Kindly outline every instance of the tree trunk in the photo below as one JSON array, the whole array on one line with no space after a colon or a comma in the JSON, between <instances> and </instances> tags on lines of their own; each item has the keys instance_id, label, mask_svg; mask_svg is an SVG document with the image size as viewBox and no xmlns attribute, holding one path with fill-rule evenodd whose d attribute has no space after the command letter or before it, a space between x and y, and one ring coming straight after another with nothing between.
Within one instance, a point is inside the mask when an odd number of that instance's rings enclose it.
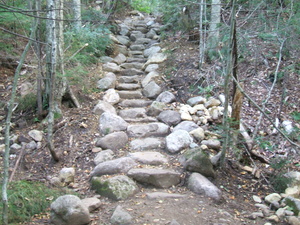
<instances>
[{"instance_id":1,"label":"tree trunk","mask_svg":"<svg viewBox=\"0 0 300 225\"><path fill-rule=\"evenodd\" d=\"M75 23L74 21L74 26L76 29L80 29L82 25L81 14L81 0L73 0L73 5L74 17Z\"/></svg>"},{"instance_id":2,"label":"tree trunk","mask_svg":"<svg viewBox=\"0 0 300 225\"><path fill-rule=\"evenodd\" d=\"M199 65L200 69L202 65L204 62L206 48L205 50L205 35L206 33L204 29L206 29L203 27L205 27L203 23L203 19L205 10L205 4L204 0L201 0L200 2L200 6L199 11L200 9L199 24L199 38L200 36L199 45Z\"/></svg>"},{"instance_id":3,"label":"tree trunk","mask_svg":"<svg viewBox=\"0 0 300 225\"><path fill-rule=\"evenodd\" d=\"M55 151L53 141L53 135L54 113L55 108L54 99L55 82L56 70L56 58L57 54L56 31L56 17L55 0L47 0L47 11L48 9L47 18L48 18L46 26L47 32L47 40L46 61L47 59L46 67L46 71L48 84L49 98L49 105L48 124L47 145L54 160L59 161L58 155Z\"/></svg>"},{"instance_id":4,"label":"tree trunk","mask_svg":"<svg viewBox=\"0 0 300 225\"><path fill-rule=\"evenodd\" d=\"M212 0L211 7L211 18L209 32L209 44L208 42L209 49L213 50L214 49L218 46L219 39L219 35L220 33L219 28L221 13L221 0Z\"/></svg>"},{"instance_id":5,"label":"tree trunk","mask_svg":"<svg viewBox=\"0 0 300 225\"><path fill-rule=\"evenodd\" d=\"M25 59L27 53L35 36L37 25L36 20L32 26L32 30L30 38L23 52L16 70L15 72L12 90L11 98L8 104L8 111L6 119L5 136L5 145L4 160L3 177L2 194L3 210L3 214L2 221L4 225L8 225L8 203L7 190L9 171L9 163L10 141L10 129L12 114L13 109L16 95L17 85L19 74Z\"/></svg>"},{"instance_id":6,"label":"tree trunk","mask_svg":"<svg viewBox=\"0 0 300 225\"><path fill-rule=\"evenodd\" d=\"M225 135L225 139L223 143L220 161L221 166L223 166L225 159L226 153L229 147L230 137L230 127L228 114L229 98L229 83L230 77L233 71L233 67L232 63L233 63L234 42L235 23L236 19L235 18L236 4L236 0L231 0L232 9L231 13L231 17L230 38L230 43L228 47L229 51L228 50L227 62L225 78L224 86L225 88L225 102L224 107L223 124Z\"/></svg>"}]
</instances>

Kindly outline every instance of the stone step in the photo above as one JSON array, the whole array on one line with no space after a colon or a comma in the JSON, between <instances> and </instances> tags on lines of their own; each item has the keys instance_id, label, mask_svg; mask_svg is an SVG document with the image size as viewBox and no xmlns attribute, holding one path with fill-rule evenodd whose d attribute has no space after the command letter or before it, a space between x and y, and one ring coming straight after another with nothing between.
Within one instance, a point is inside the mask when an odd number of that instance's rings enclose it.
<instances>
[{"instance_id":1,"label":"stone step","mask_svg":"<svg viewBox=\"0 0 300 225\"><path fill-rule=\"evenodd\" d=\"M119 83L116 85L116 89L121 90L135 90L141 88L141 85L140 84L124 83Z\"/></svg>"},{"instance_id":2,"label":"stone step","mask_svg":"<svg viewBox=\"0 0 300 225\"><path fill-rule=\"evenodd\" d=\"M143 51L128 51L129 58L130 57L136 57L138 55L142 55L144 58L143 53Z\"/></svg>"},{"instance_id":3,"label":"stone step","mask_svg":"<svg viewBox=\"0 0 300 225\"><path fill-rule=\"evenodd\" d=\"M136 45L143 44L143 45L151 43L153 40L148 38L140 38L138 39L134 42Z\"/></svg>"},{"instance_id":4,"label":"stone step","mask_svg":"<svg viewBox=\"0 0 300 225\"><path fill-rule=\"evenodd\" d=\"M145 107L151 105L151 103L154 101L149 100L135 99L131 99L129 100L124 100L119 103L119 106L124 107Z\"/></svg>"},{"instance_id":5,"label":"stone step","mask_svg":"<svg viewBox=\"0 0 300 225\"><path fill-rule=\"evenodd\" d=\"M154 117L150 117L148 116L144 118L131 118L123 119L127 122L130 123L145 123L158 122L158 120Z\"/></svg>"},{"instance_id":6,"label":"stone step","mask_svg":"<svg viewBox=\"0 0 300 225\"><path fill-rule=\"evenodd\" d=\"M142 63L146 63L147 59L145 58L134 58L128 57L130 58L127 58L126 62L128 63L137 62Z\"/></svg>"},{"instance_id":7,"label":"stone step","mask_svg":"<svg viewBox=\"0 0 300 225\"><path fill-rule=\"evenodd\" d=\"M151 137L147 138L135 139L130 142L130 149L136 151L154 150L161 150L165 148L165 138L156 138Z\"/></svg>"},{"instance_id":8,"label":"stone step","mask_svg":"<svg viewBox=\"0 0 300 225\"><path fill-rule=\"evenodd\" d=\"M181 180L180 176L182 175L176 171L164 169L150 168L137 168L135 169L131 169L127 172L128 176L140 183L153 186L159 188L168 188L174 185L178 185L179 184Z\"/></svg>"},{"instance_id":9,"label":"stone step","mask_svg":"<svg viewBox=\"0 0 300 225\"><path fill-rule=\"evenodd\" d=\"M136 75L132 76L122 76L118 78L118 82L121 83L139 83L140 79L141 80L140 76Z\"/></svg>"},{"instance_id":10,"label":"stone step","mask_svg":"<svg viewBox=\"0 0 300 225\"><path fill-rule=\"evenodd\" d=\"M120 114L118 115L124 119L124 120L128 119L132 119L135 118L135 119L139 118L143 118L147 117L146 113L146 109L144 108L129 108L131 109L126 109L120 110L118 114Z\"/></svg>"},{"instance_id":11,"label":"stone step","mask_svg":"<svg viewBox=\"0 0 300 225\"><path fill-rule=\"evenodd\" d=\"M125 99L139 99L143 98L143 96L141 92L142 91L131 91L126 90L122 91L117 91L118 95L119 93L120 98Z\"/></svg>"},{"instance_id":12,"label":"stone step","mask_svg":"<svg viewBox=\"0 0 300 225\"><path fill-rule=\"evenodd\" d=\"M129 153L128 156L129 157L140 163L150 165L158 165L167 164L168 162L168 161L167 157L162 154L158 152L150 151L142 151L144 152L139 152Z\"/></svg>"},{"instance_id":13,"label":"stone step","mask_svg":"<svg viewBox=\"0 0 300 225\"><path fill-rule=\"evenodd\" d=\"M131 76L140 75L144 75L144 72L142 70L131 68L133 69L125 69L120 72L120 75Z\"/></svg>"},{"instance_id":14,"label":"stone step","mask_svg":"<svg viewBox=\"0 0 300 225\"><path fill-rule=\"evenodd\" d=\"M131 44L130 46L130 50L135 51L141 51L145 50L145 46L142 44Z\"/></svg>"},{"instance_id":15,"label":"stone step","mask_svg":"<svg viewBox=\"0 0 300 225\"><path fill-rule=\"evenodd\" d=\"M127 132L129 137L160 137L165 136L169 134L170 127L163 123L156 122L152 123L142 124L137 124L129 125L127 128Z\"/></svg>"},{"instance_id":16,"label":"stone step","mask_svg":"<svg viewBox=\"0 0 300 225\"><path fill-rule=\"evenodd\" d=\"M142 69L144 64L143 63L133 62L131 63L124 63L120 65L122 67L120 68L129 69L136 69L140 70Z\"/></svg>"}]
</instances>

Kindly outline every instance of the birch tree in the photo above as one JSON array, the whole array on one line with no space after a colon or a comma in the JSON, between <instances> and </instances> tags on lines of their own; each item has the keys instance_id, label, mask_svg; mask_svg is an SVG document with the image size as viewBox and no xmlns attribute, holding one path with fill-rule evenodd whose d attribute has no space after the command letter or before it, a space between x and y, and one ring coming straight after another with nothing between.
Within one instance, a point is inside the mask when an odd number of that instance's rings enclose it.
<instances>
[{"instance_id":1,"label":"birch tree","mask_svg":"<svg viewBox=\"0 0 300 225\"><path fill-rule=\"evenodd\" d=\"M81 28L82 24L81 13L81 0L73 0L73 6L74 18L75 22L74 23L74 27L77 29Z\"/></svg>"},{"instance_id":2,"label":"birch tree","mask_svg":"<svg viewBox=\"0 0 300 225\"><path fill-rule=\"evenodd\" d=\"M221 14L221 0L212 0L211 7L211 19L209 29L209 36L208 41L209 41L208 45L210 49L215 48L219 45L218 44L220 33L219 27Z\"/></svg>"}]
</instances>

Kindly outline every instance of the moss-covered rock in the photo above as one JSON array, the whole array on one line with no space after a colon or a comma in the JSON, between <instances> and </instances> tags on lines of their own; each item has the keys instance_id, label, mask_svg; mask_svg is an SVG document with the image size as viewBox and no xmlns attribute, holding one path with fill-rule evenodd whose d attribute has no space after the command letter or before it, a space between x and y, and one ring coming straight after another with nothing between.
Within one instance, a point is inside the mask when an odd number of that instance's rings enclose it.
<instances>
[{"instance_id":1,"label":"moss-covered rock","mask_svg":"<svg viewBox=\"0 0 300 225\"><path fill-rule=\"evenodd\" d=\"M94 177L91 182L92 182L92 189L93 189L99 194L114 200L124 200L138 192L138 188L134 181L128 177L124 175L121 175L110 178Z\"/></svg>"}]
</instances>

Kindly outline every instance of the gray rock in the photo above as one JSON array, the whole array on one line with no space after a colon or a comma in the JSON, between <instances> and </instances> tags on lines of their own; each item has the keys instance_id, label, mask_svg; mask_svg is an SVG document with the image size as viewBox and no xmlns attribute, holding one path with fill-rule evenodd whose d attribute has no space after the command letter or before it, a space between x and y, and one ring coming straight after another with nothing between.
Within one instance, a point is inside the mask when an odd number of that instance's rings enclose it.
<instances>
[{"instance_id":1,"label":"gray rock","mask_svg":"<svg viewBox=\"0 0 300 225\"><path fill-rule=\"evenodd\" d=\"M141 83L143 88L144 87L152 81L157 77L159 77L159 73L155 71L151 71L153 72L148 73L142 81Z\"/></svg>"},{"instance_id":2,"label":"gray rock","mask_svg":"<svg viewBox=\"0 0 300 225\"><path fill-rule=\"evenodd\" d=\"M97 82L97 88L101 90L106 90L111 88L115 88L116 82L116 80L109 77L105 77L101 79Z\"/></svg>"},{"instance_id":3,"label":"gray rock","mask_svg":"<svg viewBox=\"0 0 300 225\"><path fill-rule=\"evenodd\" d=\"M111 57L107 56L101 56L100 58L100 62L102 63L106 63L114 61L113 60Z\"/></svg>"},{"instance_id":4,"label":"gray rock","mask_svg":"<svg viewBox=\"0 0 300 225\"><path fill-rule=\"evenodd\" d=\"M181 118L180 113L177 112L172 110L165 110L167 111L163 111L157 116L158 120L170 126L174 126L180 123L181 122Z\"/></svg>"},{"instance_id":5,"label":"gray rock","mask_svg":"<svg viewBox=\"0 0 300 225\"><path fill-rule=\"evenodd\" d=\"M122 45L115 45L115 52L118 53L125 55L125 56L128 55L128 50L126 46Z\"/></svg>"},{"instance_id":6,"label":"gray rock","mask_svg":"<svg viewBox=\"0 0 300 225\"><path fill-rule=\"evenodd\" d=\"M187 171L196 172L202 174L203 176L210 177L215 177L215 172L213 168L213 166L210 160L208 155L200 149L198 148L194 149L191 149L187 151L184 155L186 159L186 160L184 163L184 167Z\"/></svg>"},{"instance_id":7,"label":"gray rock","mask_svg":"<svg viewBox=\"0 0 300 225\"><path fill-rule=\"evenodd\" d=\"M128 83L119 83L116 85L116 89L121 90L135 90L140 88L141 86L140 84L134 83L136 84Z\"/></svg>"},{"instance_id":8,"label":"gray rock","mask_svg":"<svg viewBox=\"0 0 300 225\"><path fill-rule=\"evenodd\" d=\"M204 132L203 128L199 127L200 128L195 129L190 132L189 132L197 141L201 141L203 140L205 136L205 132Z\"/></svg>"},{"instance_id":9,"label":"gray rock","mask_svg":"<svg viewBox=\"0 0 300 225\"><path fill-rule=\"evenodd\" d=\"M73 168L62 168L59 175L60 182L65 184L66 185L70 184L70 183L74 182L75 178L75 169Z\"/></svg>"},{"instance_id":10,"label":"gray rock","mask_svg":"<svg viewBox=\"0 0 300 225\"><path fill-rule=\"evenodd\" d=\"M20 95L22 96L26 96L26 95L31 93L32 91L33 93L33 85L31 83L27 82L23 83L22 83L20 87Z\"/></svg>"},{"instance_id":11,"label":"gray rock","mask_svg":"<svg viewBox=\"0 0 300 225\"><path fill-rule=\"evenodd\" d=\"M278 208L280 209L276 210L275 215L279 216L278 217L278 218L283 219L285 215L285 209L283 208Z\"/></svg>"},{"instance_id":12,"label":"gray rock","mask_svg":"<svg viewBox=\"0 0 300 225\"><path fill-rule=\"evenodd\" d=\"M263 202L262 201L260 197L256 195L253 195L252 197L254 201L254 202L259 203Z\"/></svg>"},{"instance_id":13,"label":"gray rock","mask_svg":"<svg viewBox=\"0 0 300 225\"><path fill-rule=\"evenodd\" d=\"M132 153L129 153L128 157L130 157L134 159L136 161L143 164L154 165L160 165L168 162L167 158L163 155L161 153L155 152L136 152Z\"/></svg>"},{"instance_id":14,"label":"gray rock","mask_svg":"<svg viewBox=\"0 0 300 225\"><path fill-rule=\"evenodd\" d=\"M185 131L190 132L195 129L199 128L199 126L195 123L191 121L184 121L180 123L175 127L174 126L173 132L177 130L187 130Z\"/></svg>"},{"instance_id":15,"label":"gray rock","mask_svg":"<svg viewBox=\"0 0 300 225\"><path fill-rule=\"evenodd\" d=\"M15 154L21 150L22 146L16 143L15 143L11 145L10 148L10 154ZM5 149L5 144L4 146L4 151Z\"/></svg>"},{"instance_id":16,"label":"gray rock","mask_svg":"<svg viewBox=\"0 0 300 225\"><path fill-rule=\"evenodd\" d=\"M122 132L115 132L107 135L97 140L96 145L98 147L100 147L104 149L108 149L117 150L123 148L128 142L128 137L126 133L121 131Z\"/></svg>"},{"instance_id":17,"label":"gray rock","mask_svg":"<svg viewBox=\"0 0 300 225\"><path fill-rule=\"evenodd\" d=\"M205 195L217 201L220 201L221 199L221 191L212 183L205 177L198 173L192 173L188 180L188 188L192 191L198 194Z\"/></svg>"},{"instance_id":18,"label":"gray rock","mask_svg":"<svg viewBox=\"0 0 300 225\"><path fill-rule=\"evenodd\" d=\"M130 42L129 37L125 36L117 35L116 37L119 42L123 45L127 46L127 48L130 44Z\"/></svg>"},{"instance_id":19,"label":"gray rock","mask_svg":"<svg viewBox=\"0 0 300 225\"><path fill-rule=\"evenodd\" d=\"M123 119L127 120L125 119L142 118L143 118L147 117L146 113L146 109L144 108L131 108L129 109L120 110L119 112L119 114Z\"/></svg>"},{"instance_id":20,"label":"gray rock","mask_svg":"<svg viewBox=\"0 0 300 225\"><path fill-rule=\"evenodd\" d=\"M157 116L166 108L166 104L161 102L153 101L149 108L148 107L147 115L152 116Z\"/></svg>"},{"instance_id":21,"label":"gray rock","mask_svg":"<svg viewBox=\"0 0 300 225\"><path fill-rule=\"evenodd\" d=\"M167 59L167 56L163 53L157 53L153 55L149 57L149 58L145 64L144 67L145 68L150 64L159 64L163 62Z\"/></svg>"},{"instance_id":22,"label":"gray rock","mask_svg":"<svg viewBox=\"0 0 300 225\"><path fill-rule=\"evenodd\" d=\"M120 98L119 94L114 90L116 89L110 89L106 91L104 97L103 95L103 99L106 103L107 102L112 105L116 105L115 104L119 103L120 99Z\"/></svg>"},{"instance_id":23,"label":"gray rock","mask_svg":"<svg viewBox=\"0 0 300 225\"><path fill-rule=\"evenodd\" d=\"M152 56L161 51L161 47L157 46L154 46L149 48L144 51L144 56L147 58Z\"/></svg>"},{"instance_id":24,"label":"gray rock","mask_svg":"<svg viewBox=\"0 0 300 225\"><path fill-rule=\"evenodd\" d=\"M164 149L165 145L165 140L161 138L157 138L149 137L150 138L136 139L135 139L130 142L130 149L135 150L133 151L138 151L151 150Z\"/></svg>"},{"instance_id":25,"label":"gray rock","mask_svg":"<svg viewBox=\"0 0 300 225\"><path fill-rule=\"evenodd\" d=\"M208 100L204 105L207 109L212 107L215 106L219 106L221 103L221 101L217 99L213 98L212 98Z\"/></svg>"},{"instance_id":26,"label":"gray rock","mask_svg":"<svg viewBox=\"0 0 300 225\"><path fill-rule=\"evenodd\" d=\"M152 39L157 35L156 32L152 29L146 34L146 38Z\"/></svg>"},{"instance_id":27,"label":"gray rock","mask_svg":"<svg viewBox=\"0 0 300 225\"><path fill-rule=\"evenodd\" d=\"M37 149L37 143L34 141L32 141L26 144L26 149L30 150L34 150Z\"/></svg>"},{"instance_id":28,"label":"gray rock","mask_svg":"<svg viewBox=\"0 0 300 225\"><path fill-rule=\"evenodd\" d=\"M124 175L120 175L113 177L109 178L99 177L93 177L91 181L92 185L91 184L92 189L96 191L96 193L114 200L124 200L138 192L138 188L134 181L128 177Z\"/></svg>"},{"instance_id":29,"label":"gray rock","mask_svg":"<svg viewBox=\"0 0 300 225\"><path fill-rule=\"evenodd\" d=\"M97 209L101 206L101 202L98 198L94 197L90 197L92 198L86 198L81 200L82 204L87 208L88 208L89 212L91 212Z\"/></svg>"},{"instance_id":30,"label":"gray rock","mask_svg":"<svg viewBox=\"0 0 300 225\"><path fill-rule=\"evenodd\" d=\"M151 43L152 40L148 38L140 38L136 40L135 43L136 44L141 44L145 45ZM146 31L147 31L147 29L143 30Z\"/></svg>"},{"instance_id":31,"label":"gray rock","mask_svg":"<svg viewBox=\"0 0 300 225\"><path fill-rule=\"evenodd\" d=\"M125 24L121 24L119 25L120 29L120 35L124 36L128 36L129 34L130 29L129 26L128 26Z\"/></svg>"},{"instance_id":32,"label":"gray rock","mask_svg":"<svg viewBox=\"0 0 300 225\"><path fill-rule=\"evenodd\" d=\"M94 157L94 162L96 166L101 163L107 161L112 160L114 156L114 152L112 150L108 149L109 150L104 150L98 153L97 154L95 158Z\"/></svg>"},{"instance_id":33,"label":"gray rock","mask_svg":"<svg viewBox=\"0 0 300 225\"><path fill-rule=\"evenodd\" d=\"M165 135L169 133L169 126L166 125L166 124L155 122L157 123L139 124L129 125L127 128L128 135L131 137L142 137L157 136L161 136Z\"/></svg>"},{"instance_id":34,"label":"gray rock","mask_svg":"<svg viewBox=\"0 0 300 225\"><path fill-rule=\"evenodd\" d=\"M300 219L295 216L290 216L286 218L288 219L287 220L290 225L300 225Z\"/></svg>"},{"instance_id":35,"label":"gray rock","mask_svg":"<svg viewBox=\"0 0 300 225\"><path fill-rule=\"evenodd\" d=\"M162 91L161 87L158 85L153 81L151 81L151 82L147 84L144 88L142 92L144 96L151 99L152 97L152 99L157 97Z\"/></svg>"},{"instance_id":36,"label":"gray rock","mask_svg":"<svg viewBox=\"0 0 300 225\"><path fill-rule=\"evenodd\" d=\"M140 38L144 38L145 36L146 35L139 31L135 31L131 33L133 34L130 35L130 39L131 41L135 41Z\"/></svg>"},{"instance_id":37,"label":"gray rock","mask_svg":"<svg viewBox=\"0 0 300 225\"><path fill-rule=\"evenodd\" d=\"M104 112L113 113L111 114L116 114L116 110L112 105L105 101L101 101L101 99L94 108L92 112L98 115L102 115Z\"/></svg>"},{"instance_id":38,"label":"gray rock","mask_svg":"<svg viewBox=\"0 0 300 225\"><path fill-rule=\"evenodd\" d=\"M178 223L174 218L170 223L170 225L180 225L180 223Z\"/></svg>"},{"instance_id":39,"label":"gray rock","mask_svg":"<svg viewBox=\"0 0 300 225\"><path fill-rule=\"evenodd\" d=\"M87 208L77 196L71 195L63 195L65 196L61 196L54 201L51 205L51 212L50 219L52 224L57 225L81 225L88 224L90 221L90 216L88 208Z\"/></svg>"},{"instance_id":40,"label":"gray rock","mask_svg":"<svg viewBox=\"0 0 300 225\"><path fill-rule=\"evenodd\" d=\"M204 140L200 143L203 145L207 145L206 146L211 149L220 150L221 146L221 142L218 140L214 139L210 139L208 140Z\"/></svg>"},{"instance_id":41,"label":"gray rock","mask_svg":"<svg viewBox=\"0 0 300 225\"><path fill-rule=\"evenodd\" d=\"M132 158L128 157L124 157L116 159L115 159L103 162L97 165L94 169L91 174L91 176L100 176L110 174L125 173L132 168L136 166L137 166L137 164Z\"/></svg>"},{"instance_id":42,"label":"gray rock","mask_svg":"<svg viewBox=\"0 0 300 225\"><path fill-rule=\"evenodd\" d=\"M146 59L142 58L128 57L126 61L128 62L126 63L134 63L132 62L139 63L145 63L146 61Z\"/></svg>"},{"instance_id":43,"label":"gray rock","mask_svg":"<svg viewBox=\"0 0 300 225\"><path fill-rule=\"evenodd\" d=\"M43 133L41 131L37 130L32 130L28 132L28 134L31 138L37 142L41 142L43 138Z\"/></svg>"},{"instance_id":44,"label":"gray rock","mask_svg":"<svg viewBox=\"0 0 300 225\"><path fill-rule=\"evenodd\" d=\"M119 72L121 71L121 67L119 66L115 63L109 63L111 62L103 64L102 69L104 70L102 71L112 72L114 73Z\"/></svg>"},{"instance_id":45,"label":"gray rock","mask_svg":"<svg viewBox=\"0 0 300 225\"><path fill-rule=\"evenodd\" d=\"M99 129L102 134L106 135L113 132L118 131L124 131L127 129L128 123L121 117L114 114L108 112L104 112L100 117L99 122Z\"/></svg>"},{"instance_id":46,"label":"gray rock","mask_svg":"<svg viewBox=\"0 0 300 225\"><path fill-rule=\"evenodd\" d=\"M211 158L210 160L211 162L214 166L218 166L221 156L222 152L220 150L220 152L212 157Z\"/></svg>"},{"instance_id":47,"label":"gray rock","mask_svg":"<svg viewBox=\"0 0 300 225\"><path fill-rule=\"evenodd\" d=\"M180 173L170 170L164 169L140 168L142 169L137 168L139 169L132 169L128 171L128 176L141 183L145 184L152 185L158 188L168 188L174 185L176 185L180 183Z\"/></svg>"},{"instance_id":48,"label":"gray rock","mask_svg":"<svg viewBox=\"0 0 300 225\"><path fill-rule=\"evenodd\" d=\"M120 53L113 59L113 63L114 62L119 65L125 62L126 60L126 56L124 54Z\"/></svg>"},{"instance_id":49,"label":"gray rock","mask_svg":"<svg viewBox=\"0 0 300 225\"><path fill-rule=\"evenodd\" d=\"M278 202L280 201L282 197L277 193L272 193L268 195L265 197L265 199L266 203L270 204L274 202Z\"/></svg>"},{"instance_id":50,"label":"gray rock","mask_svg":"<svg viewBox=\"0 0 300 225\"><path fill-rule=\"evenodd\" d=\"M153 199L161 199L176 198L176 199L181 198L185 198L188 196L181 194L170 193L162 192L154 192L150 193L146 193L147 198L152 200Z\"/></svg>"},{"instance_id":51,"label":"gray rock","mask_svg":"<svg viewBox=\"0 0 300 225\"><path fill-rule=\"evenodd\" d=\"M168 91L164 91L166 92L162 92L156 99L156 101L167 103L171 103L176 101L176 99L175 95Z\"/></svg>"},{"instance_id":52,"label":"gray rock","mask_svg":"<svg viewBox=\"0 0 300 225\"><path fill-rule=\"evenodd\" d=\"M139 83L140 78L141 77L137 75L131 76L124 76L126 75L119 77L119 83Z\"/></svg>"},{"instance_id":53,"label":"gray rock","mask_svg":"<svg viewBox=\"0 0 300 225\"><path fill-rule=\"evenodd\" d=\"M157 64L151 64L147 66L145 70L145 72L149 73L155 71L159 68L159 65Z\"/></svg>"},{"instance_id":54,"label":"gray rock","mask_svg":"<svg viewBox=\"0 0 300 225\"><path fill-rule=\"evenodd\" d=\"M166 149L171 153L177 153L183 149L189 146L192 142L193 141L191 137L187 131L183 130L176 130L176 131L172 133L166 137Z\"/></svg>"},{"instance_id":55,"label":"gray rock","mask_svg":"<svg viewBox=\"0 0 300 225\"><path fill-rule=\"evenodd\" d=\"M132 216L127 212L119 205L118 205L115 210L110 220L110 222L114 225L128 225L132 223Z\"/></svg>"},{"instance_id":56,"label":"gray rock","mask_svg":"<svg viewBox=\"0 0 300 225\"><path fill-rule=\"evenodd\" d=\"M195 97L188 99L187 104L190 104L188 105L193 106L199 104L203 104L207 101L206 100L205 98L201 96L196 96L198 97Z\"/></svg>"}]
</instances>

